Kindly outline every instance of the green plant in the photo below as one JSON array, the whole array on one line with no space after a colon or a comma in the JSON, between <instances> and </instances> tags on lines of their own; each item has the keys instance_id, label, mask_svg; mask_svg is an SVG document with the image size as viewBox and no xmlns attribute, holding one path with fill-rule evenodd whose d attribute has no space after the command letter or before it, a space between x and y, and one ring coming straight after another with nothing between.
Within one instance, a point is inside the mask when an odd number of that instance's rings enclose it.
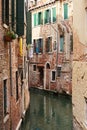
<instances>
[{"instance_id":1,"label":"green plant","mask_svg":"<svg viewBox=\"0 0 87 130\"><path fill-rule=\"evenodd\" d=\"M16 34L12 31L7 31L5 35L6 36L10 37L12 39L16 39Z\"/></svg>"}]
</instances>

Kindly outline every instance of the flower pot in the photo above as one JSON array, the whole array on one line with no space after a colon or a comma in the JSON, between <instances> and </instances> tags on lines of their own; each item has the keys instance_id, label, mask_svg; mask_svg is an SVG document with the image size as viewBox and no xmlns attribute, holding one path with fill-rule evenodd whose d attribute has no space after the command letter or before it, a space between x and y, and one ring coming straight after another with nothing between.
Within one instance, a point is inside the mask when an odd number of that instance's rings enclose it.
<instances>
[{"instance_id":1,"label":"flower pot","mask_svg":"<svg viewBox=\"0 0 87 130\"><path fill-rule=\"evenodd\" d=\"M12 40L13 39L9 36L4 36L4 41L7 42L11 42Z\"/></svg>"}]
</instances>

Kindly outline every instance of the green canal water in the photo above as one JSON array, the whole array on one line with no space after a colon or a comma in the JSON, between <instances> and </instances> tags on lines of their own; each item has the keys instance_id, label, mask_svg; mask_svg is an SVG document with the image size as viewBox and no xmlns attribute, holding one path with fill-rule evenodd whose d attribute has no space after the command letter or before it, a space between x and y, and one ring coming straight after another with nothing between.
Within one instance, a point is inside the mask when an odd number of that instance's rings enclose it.
<instances>
[{"instance_id":1,"label":"green canal water","mask_svg":"<svg viewBox=\"0 0 87 130\"><path fill-rule=\"evenodd\" d=\"M39 91L31 91L30 94L30 105L25 117L25 118L22 123L21 130L73 130L72 119L72 105L71 98L67 96L63 95L56 95L52 93L51 94L42 92L41 91L37 92Z\"/></svg>"}]
</instances>

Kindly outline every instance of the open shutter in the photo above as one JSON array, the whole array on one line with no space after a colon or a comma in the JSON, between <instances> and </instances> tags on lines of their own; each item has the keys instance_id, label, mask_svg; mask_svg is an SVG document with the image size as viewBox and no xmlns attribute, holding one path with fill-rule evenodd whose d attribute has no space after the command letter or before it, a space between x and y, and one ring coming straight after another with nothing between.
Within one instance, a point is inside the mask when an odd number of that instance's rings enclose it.
<instances>
[{"instance_id":1,"label":"open shutter","mask_svg":"<svg viewBox=\"0 0 87 130\"><path fill-rule=\"evenodd\" d=\"M60 37L60 51L63 52L64 50L64 37Z\"/></svg>"},{"instance_id":2,"label":"open shutter","mask_svg":"<svg viewBox=\"0 0 87 130\"><path fill-rule=\"evenodd\" d=\"M64 6L64 19L67 19L68 17L68 3L65 3Z\"/></svg>"},{"instance_id":3,"label":"open shutter","mask_svg":"<svg viewBox=\"0 0 87 130\"><path fill-rule=\"evenodd\" d=\"M49 15L48 13L49 18L49 22L48 20L49 24L51 21L51 10L49 8Z\"/></svg>"},{"instance_id":4,"label":"open shutter","mask_svg":"<svg viewBox=\"0 0 87 130\"><path fill-rule=\"evenodd\" d=\"M38 25L38 13L36 13L36 25Z\"/></svg>"},{"instance_id":5,"label":"open shutter","mask_svg":"<svg viewBox=\"0 0 87 130\"><path fill-rule=\"evenodd\" d=\"M20 36L24 35L24 0L16 0L16 33Z\"/></svg>"},{"instance_id":6,"label":"open shutter","mask_svg":"<svg viewBox=\"0 0 87 130\"><path fill-rule=\"evenodd\" d=\"M34 26L36 26L36 14L33 15L34 19Z\"/></svg>"},{"instance_id":7,"label":"open shutter","mask_svg":"<svg viewBox=\"0 0 87 130\"><path fill-rule=\"evenodd\" d=\"M46 18L47 11L45 9L44 14L44 23L47 23L47 16Z\"/></svg>"},{"instance_id":8,"label":"open shutter","mask_svg":"<svg viewBox=\"0 0 87 130\"><path fill-rule=\"evenodd\" d=\"M54 23L56 20L56 8L53 8L52 11L52 19Z\"/></svg>"}]
</instances>

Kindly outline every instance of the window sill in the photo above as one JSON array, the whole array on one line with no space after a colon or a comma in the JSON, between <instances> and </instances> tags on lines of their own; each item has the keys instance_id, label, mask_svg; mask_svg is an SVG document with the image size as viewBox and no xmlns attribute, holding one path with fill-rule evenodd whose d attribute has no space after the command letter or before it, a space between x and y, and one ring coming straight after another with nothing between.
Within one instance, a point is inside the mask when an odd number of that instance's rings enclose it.
<instances>
[{"instance_id":1,"label":"window sill","mask_svg":"<svg viewBox=\"0 0 87 130\"><path fill-rule=\"evenodd\" d=\"M8 121L9 117L9 114L7 114L4 118L4 124Z\"/></svg>"},{"instance_id":2,"label":"window sill","mask_svg":"<svg viewBox=\"0 0 87 130\"><path fill-rule=\"evenodd\" d=\"M55 83L57 81L55 80L51 80L51 83Z\"/></svg>"}]
</instances>

